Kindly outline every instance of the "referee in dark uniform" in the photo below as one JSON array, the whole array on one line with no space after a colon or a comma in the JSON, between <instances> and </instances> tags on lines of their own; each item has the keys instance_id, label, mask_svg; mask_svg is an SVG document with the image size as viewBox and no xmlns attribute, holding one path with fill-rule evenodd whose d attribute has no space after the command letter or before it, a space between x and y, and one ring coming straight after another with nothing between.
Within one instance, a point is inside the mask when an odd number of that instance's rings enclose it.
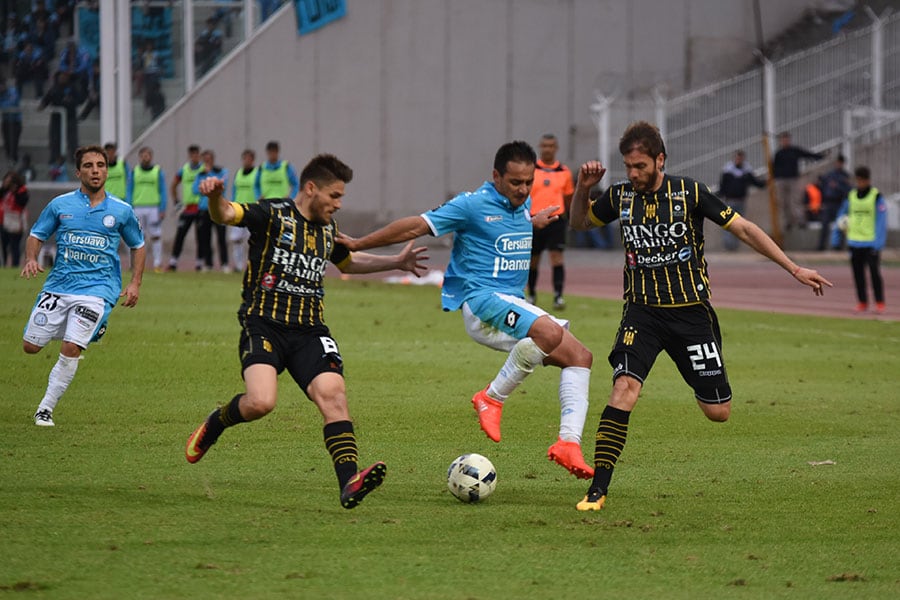
<instances>
[{"instance_id":1,"label":"referee in dark uniform","mask_svg":"<svg viewBox=\"0 0 900 600\"><path fill-rule=\"evenodd\" d=\"M709 303L710 289L704 250L703 222L705 218L724 228L755 250L773 261L820 296L831 283L813 270L797 266L759 227L727 206L703 184L689 178L664 174L666 151L658 128L646 122L637 122L630 125L618 143L629 180L614 184L595 201L589 201L589 189L600 181L606 170L598 161L590 161L581 166L571 208L571 226L578 231L620 220L622 244L625 250L623 314L609 361L613 369L613 389L598 426L594 458L595 474L586 496L575 508L583 511L600 510L604 505L613 470L626 441L629 417L658 354L663 350L673 359L686 383L691 386L701 411L712 421L723 422L729 418L732 394L726 371L717 316Z\"/></svg>"},{"instance_id":2,"label":"referee in dark uniform","mask_svg":"<svg viewBox=\"0 0 900 600\"><path fill-rule=\"evenodd\" d=\"M348 410L340 351L324 322L323 281L328 260L345 273L366 273L398 269L418 275L424 270L424 248L413 248L410 241L398 255L384 256L351 251L334 241L338 231L332 215L341 207L346 185L352 178L352 170L333 155L321 154L308 163L300 176L300 190L296 198L262 199L257 203L245 204L228 202L223 196L224 180L212 176L200 182L200 193L208 197L210 217L217 223L247 228L250 232L248 264L243 278L243 301L238 312L241 329L239 349L246 392L235 395L229 403L213 411L188 439L185 456L190 464L199 461L227 427L264 417L276 407L277 377L285 368L324 417L324 444L330 455L339 484L341 505L353 509L368 493L380 485L387 471L382 461L359 471L357 443Z\"/></svg>"}]
</instances>

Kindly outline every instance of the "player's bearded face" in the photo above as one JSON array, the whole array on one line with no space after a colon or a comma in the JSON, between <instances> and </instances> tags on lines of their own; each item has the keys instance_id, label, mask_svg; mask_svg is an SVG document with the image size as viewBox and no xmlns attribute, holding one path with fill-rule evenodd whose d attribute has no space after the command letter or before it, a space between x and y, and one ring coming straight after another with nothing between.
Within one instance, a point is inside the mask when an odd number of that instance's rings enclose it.
<instances>
[{"instance_id":1,"label":"player's bearded face","mask_svg":"<svg viewBox=\"0 0 900 600\"><path fill-rule=\"evenodd\" d=\"M313 190L312 197L309 204L309 218L312 222L325 225L330 223L335 212L341 208L342 203L342 199L345 193L345 183L339 180L322 187L313 185Z\"/></svg>"},{"instance_id":2,"label":"player's bearded face","mask_svg":"<svg viewBox=\"0 0 900 600\"><path fill-rule=\"evenodd\" d=\"M506 166L506 171L502 176L495 170L493 174L494 183L496 188L499 193L509 199L512 205L516 207L521 206L527 199L530 193L534 180L535 165L532 163L526 163L509 161Z\"/></svg>"},{"instance_id":3,"label":"player's bearded face","mask_svg":"<svg viewBox=\"0 0 900 600\"><path fill-rule=\"evenodd\" d=\"M661 184L662 176L661 166L662 156L655 159L637 149L633 149L627 154L623 156L623 161L627 172L627 176L635 191L645 193L654 191Z\"/></svg>"},{"instance_id":4,"label":"player's bearded face","mask_svg":"<svg viewBox=\"0 0 900 600\"><path fill-rule=\"evenodd\" d=\"M82 161L78 171L78 177L83 187L90 193L95 193L103 189L108 175L108 169L105 157L97 153L88 152L82 157Z\"/></svg>"}]
</instances>

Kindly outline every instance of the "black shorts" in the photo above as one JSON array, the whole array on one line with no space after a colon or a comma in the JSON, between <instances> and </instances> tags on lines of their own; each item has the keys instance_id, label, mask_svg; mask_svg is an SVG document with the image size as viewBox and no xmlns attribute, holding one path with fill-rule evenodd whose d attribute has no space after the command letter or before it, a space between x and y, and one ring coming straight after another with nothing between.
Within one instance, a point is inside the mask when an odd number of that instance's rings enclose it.
<instances>
[{"instance_id":1,"label":"black shorts","mask_svg":"<svg viewBox=\"0 0 900 600\"><path fill-rule=\"evenodd\" d=\"M294 380L304 392L315 377L322 373L328 372L343 375L343 363L337 343L331 336L327 327L321 326L302 329L291 329L260 317L240 317L242 327L239 345L240 358L243 371L253 364L267 364L273 366L279 374L286 369Z\"/></svg>"},{"instance_id":2,"label":"black shorts","mask_svg":"<svg viewBox=\"0 0 900 600\"><path fill-rule=\"evenodd\" d=\"M533 241L532 254L537 255L545 250L558 251L563 251L565 247L566 236L568 227L566 219L561 217L556 221L552 222L542 229L534 229L533 234Z\"/></svg>"},{"instance_id":3,"label":"black shorts","mask_svg":"<svg viewBox=\"0 0 900 600\"><path fill-rule=\"evenodd\" d=\"M694 391L695 397L703 403L718 404L730 401L732 396L722 352L721 333L715 312L707 302L677 307L657 307L626 302L614 346L609 356L609 361L614 370L613 380L622 375L629 375L644 383L659 353L663 350L672 358L684 380Z\"/></svg>"}]
</instances>

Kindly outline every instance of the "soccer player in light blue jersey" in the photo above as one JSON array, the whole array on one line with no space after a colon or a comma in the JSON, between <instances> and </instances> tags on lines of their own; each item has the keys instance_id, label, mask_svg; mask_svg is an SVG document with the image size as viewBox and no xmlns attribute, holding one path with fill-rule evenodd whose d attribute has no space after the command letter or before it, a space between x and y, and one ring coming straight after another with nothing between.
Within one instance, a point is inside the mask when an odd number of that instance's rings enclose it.
<instances>
[{"instance_id":1,"label":"soccer player in light blue jersey","mask_svg":"<svg viewBox=\"0 0 900 600\"><path fill-rule=\"evenodd\" d=\"M26 244L26 260L20 276L31 279L44 271L37 258L44 242L55 233L57 246L56 260L36 300L23 334L23 350L29 354L36 354L53 339L62 339L59 358L50 372L47 389L34 416L36 426L53 426L53 410L74 377L82 353L90 342L98 340L105 332L108 316L120 297L124 297L123 305L133 308L138 300L145 259L145 251L143 234L132 207L126 202L108 194L105 190L108 169L106 152L99 146L83 146L75 152L76 174L81 183L80 189L55 197L44 209L33 226ZM123 292L120 262L117 251L121 239L131 249L132 277Z\"/></svg>"},{"instance_id":2,"label":"soccer player in light blue jersey","mask_svg":"<svg viewBox=\"0 0 900 600\"><path fill-rule=\"evenodd\" d=\"M501 412L505 401L529 373L542 364L561 367L559 391L561 414L558 440L548 449L548 457L579 478L591 479L594 469L584 462L580 442L588 407L588 394L592 354L568 329L568 321L557 318L525 300L524 293L530 267L533 227L540 229L559 218L553 214L559 206L551 206L530 216L530 196L537 156L528 143L517 141L502 145L496 153L491 181L487 181L476 191L461 194L435 209L415 216L405 217L359 239L340 236L339 241L353 251L385 246L429 234L436 236L453 233L454 239L450 262L445 273L442 290L442 306L445 311L462 310L466 331L477 343L509 353L503 366L490 384L471 398L482 429L490 439L499 443Z\"/></svg>"}]
</instances>

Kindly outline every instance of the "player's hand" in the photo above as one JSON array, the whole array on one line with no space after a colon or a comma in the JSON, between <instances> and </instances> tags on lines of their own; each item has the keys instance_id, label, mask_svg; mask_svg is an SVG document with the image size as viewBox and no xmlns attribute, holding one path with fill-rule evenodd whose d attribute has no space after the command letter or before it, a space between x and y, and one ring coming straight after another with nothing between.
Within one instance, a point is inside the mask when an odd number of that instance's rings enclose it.
<instances>
[{"instance_id":1,"label":"player's hand","mask_svg":"<svg viewBox=\"0 0 900 600\"><path fill-rule=\"evenodd\" d=\"M813 269L799 267L794 275L795 279L806 285L810 286L813 290L816 296L820 296L824 295L824 290L823 286L833 287L833 284L826 279Z\"/></svg>"},{"instance_id":2,"label":"player's hand","mask_svg":"<svg viewBox=\"0 0 900 600\"><path fill-rule=\"evenodd\" d=\"M207 177L200 182L198 187L201 195L207 196L210 201L220 198L224 190L224 182L222 179L215 177Z\"/></svg>"},{"instance_id":3,"label":"player's hand","mask_svg":"<svg viewBox=\"0 0 900 600\"><path fill-rule=\"evenodd\" d=\"M21 272L20 276L24 278L29 279L44 271L40 264L35 260L26 260Z\"/></svg>"},{"instance_id":4,"label":"player's hand","mask_svg":"<svg viewBox=\"0 0 900 600\"><path fill-rule=\"evenodd\" d=\"M134 283L129 283L120 295L120 297L124 297L125 299L122 304L127 307L132 307L137 304L139 297L139 286Z\"/></svg>"},{"instance_id":5,"label":"player's hand","mask_svg":"<svg viewBox=\"0 0 900 600\"><path fill-rule=\"evenodd\" d=\"M414 240L410 240L404 247L398 256L400 264L400 269L413 273L418 278L427 271L427 266L424 261L429 259L428 255L424 254L427 250L426 246L413 247Z\"/></svg>"},{"instance_id":6,"label":"player's hand","mask_svg":"<svg viewBox=\"0 0 900 600\"><path fill-rule=\"evenodd\" d=\"M359 249L356 244L356 238L349 236L342 232L339 232L335 238L335 242L345 246L348 250L353 251L358 251Z\"/></svg>"},{"instance_id":7,"label":"player's hand","mask_svg":"<svg viewBox=\"0 0 900 600\"><path fill-rule=\"evenodd\" d=\"M542 229L551 223L559 220L559 215L551 214L560 209L561 207L557 205L553 205L540 210L531 217L532 226L537 229Z\"/></svg>"},{"instance_id":8,"label":"player's hand","mask_svg":"<svg viewBox=\"0 0 900 600\"><path fill-rule=\"evenodd\" d=\"M599 161L593 160L583 163L579 169L578 176L577 185L588 189L599 183L605 174L607 170Z\"/></svg>"}]
</instances>

